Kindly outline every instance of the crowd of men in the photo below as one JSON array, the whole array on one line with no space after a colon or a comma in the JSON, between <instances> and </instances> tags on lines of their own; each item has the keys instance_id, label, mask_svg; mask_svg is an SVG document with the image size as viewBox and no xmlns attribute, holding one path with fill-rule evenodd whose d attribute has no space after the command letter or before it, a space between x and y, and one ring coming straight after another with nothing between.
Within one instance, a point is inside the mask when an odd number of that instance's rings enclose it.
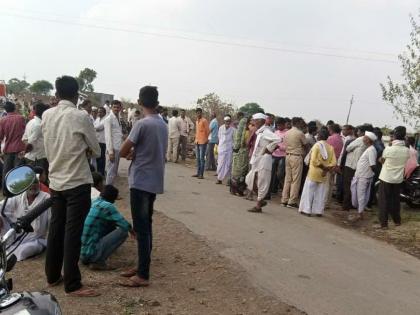
<instances>
[{"instance_id":1,"label":"crowd of men","mask_svg":"<svg viewBox=\"0 0 420 315\"><path fill-rule=\"evenodd\" d=\"M34 222L34 231L23 241L16 254L19 261L37 255L46 250L45 269L48 284L53 287L64 283L64 289L70 296L89 297L100 295L97 291L82 285L79 260L93 270L113 270L107 259L131 235L137 242L138 264L123 271L120 275L127 278L119 283L128 287L149 286L152 243L152 217L156 195L163 193L165 163L186 159L189 141L195 131L194 142L198 171L192 176L203 180L206 171L216 171L216 184L228 183L232 194L256 201L250 212L260 213L275 193L281 195L281 204L308 216L322 216L325 209L331 205L332 197L341 203L344 211L357 210L350 220L361 220L365 210L377 202L379 207L379 228L387 229L389 215L397 226L401 224L400 207L400 184L419 166L414 137L407 137L405 126L394 128L388 145L383 143L381 130L369 124L354 127L350 125L340 126L331 120L324 126L314 121L306 123L301 117L284 118L262 113L247 116L240 112L233 116L226 114L221 125L216 114L212 113L210 123L204 116L203 110L197 107L195 125L184 110L173 110L170 119L167 110L159 105L157 87L147 86L140 89L138 103L143 113L133 107L128 108L127 120L122 119L122 102L115 100L95 108L89 100L79 101L77 80L67 75L55 80L56 98L48 105L41 102L35 103L28 120L19 114L13 101L4 104L5 114L0 120L0 140L2 144L3 181L10 170L22 164L32 165L38 178L29 189L21 195L10 198L5 208L8 219L0 218L1 233L7 231L9 222L14 221L48 198L53 197L52 208ZM121 157L131 161L128 179L132 220L132 225L118 211L114 201L121 197L115 184ZM380 181L377 201L374 187Z\"/></svg>"},{"instance_id":2,"label":"crowd of men","mask_svg":"<svg viewBox=\"0 0 420 315\"><path fill-rule=\"evenodd\" d=\"M205 170L216 171L217 179L215 184L222 184L224 179L230 187L230 193L253 200L255 194L257 202L250 212L260 213L274 194L280 194L282 206L296 209L302 214L309 216L322 216L326 208L331 207L332 196L340 203L343 211L357 210L355 214L349 214L349 220L355 221L363 219L364 211L371 208L376 202L379 207L379 228L387 229L389 215L397 226L401 224L400 209L400 184L418 167L418 156L414 138L407 136L405 127L399 126L392 131L387 146L383 142L381 129L366 124L356 127L349 125L340 126L331 120L324 126L315 121L306 123L302 118L296 117L291 119L260 113L248 117L238 112L234 120L229 114L225 116L220 126L215 114L211 114L211 122L203 117L203 112L199 107L196 111L195 142L196 147L197 171L193 176L203 180ZM175 110L169 121L169 134L177 139L182 128ZM177 140L169 140L173 144L168 147L168 161L177 161ZM374 186L379 182L379 187Z\"/></svg>"},{"instance_id":3,"label":"crowd of men","mask_svg":"<svg viewBox=\"0 0 420 315\"><path fill-rule=\"evenodd\" d=\"M7 195L5 180L9 171L22 164L31 165L37 175L35 182L23 194L9 198L5 206L6 217L0 218L0 227L2 235L8 230L10 224L48 198L53 200L51 208L35 220L33 225L34 231L25 238L15 252L18 260L23 260L46 251L45 272L49 286L56 286L62 283L67 294L77 297L94 297L101 293L82 285L79 260L93 270L105 271L116 269L107 262L111 254L131 235L138 245L138 264L123 271L120 276L127 277L118 284L128 287L143 287L149 285L152 244L152 225L153 205L157 194L163 193L164 166L168 140L167 124L158 112L158 92L156 87L146 86L140 89L138 103L144 114L140 121L140 111L132 106L128 109L127 121L122 119L122 102L115 100L94 108L90 100L80 101L77 79L64 75L55 81L56 97L49 105L36 101L27 120L18 111L15 104L9 101L4 104L5 113L0 120L0 141L2 145L3 175L3 192ZM132 225L121 215L114 203L119 197L119 190L114 186L121 157L131 161L128 180L132 218Z\"/></svg>"}]
</instances>

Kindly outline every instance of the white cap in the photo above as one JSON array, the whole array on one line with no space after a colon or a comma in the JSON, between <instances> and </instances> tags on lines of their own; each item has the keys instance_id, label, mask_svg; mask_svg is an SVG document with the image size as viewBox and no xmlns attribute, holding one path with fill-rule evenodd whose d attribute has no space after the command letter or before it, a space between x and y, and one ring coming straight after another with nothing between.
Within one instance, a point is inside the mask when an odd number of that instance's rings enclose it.
<instances>
[{"instance_id":1,"label":"white cap","mask_svg":"<svg viewBox=\"0 0 420 315\"><path fill-rule=\"evenodd\" d=\"M231 119L231 117L227 116L225 116L224 119L224 121L230 121Z\"/></svg>"},{"instance_id":2,"label":"white cap","mask_svg":"<svg viewBox=\"0 0 420 315\"><path fill-rule=\"evenodd\" d=\"M265 114L261 113L257 113L253 115L252 118L252 119L256 120L260 119L265 120L267 119L267 116Z\"/></svg>"},{"instance_id":3,"label":"white cap","mask_svg":"<svg viewBox=\"0 0 420 315\"><path fill-rule=\"evenodd\" d=\"M369 138L370 140L375 141L377 140L377 136L372 132L366 131L365 134L365 136Z\"/></svg>"}]
</instances>

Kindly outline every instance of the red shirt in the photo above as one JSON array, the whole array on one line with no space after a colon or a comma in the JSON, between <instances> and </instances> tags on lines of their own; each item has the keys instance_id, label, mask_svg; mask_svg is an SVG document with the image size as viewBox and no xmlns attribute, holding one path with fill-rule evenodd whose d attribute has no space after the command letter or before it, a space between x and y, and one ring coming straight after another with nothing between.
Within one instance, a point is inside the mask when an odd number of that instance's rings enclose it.
<instances>
[{"instance_id":1,"label":"red shirt","mask_svg":"<svg viewBox=\"0 0 420 315\"><path fill-rule=\"evenodd\" d=\"M6 114L8 115L0 119L0 142L5 141L5 145L3 151L5 153L18 153L25 150L25 144L21 141L25 130L25 120L23 116L14 112Z\"/></svg>"}]
</instances>

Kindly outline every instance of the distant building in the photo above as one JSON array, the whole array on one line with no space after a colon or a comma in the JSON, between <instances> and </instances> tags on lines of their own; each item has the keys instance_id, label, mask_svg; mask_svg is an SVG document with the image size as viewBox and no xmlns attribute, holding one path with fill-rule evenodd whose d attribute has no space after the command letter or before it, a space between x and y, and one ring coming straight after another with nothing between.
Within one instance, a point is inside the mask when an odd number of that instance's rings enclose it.
<instances>
[{"instance_id":1,"label":"distant building","mask_svg":"<svg viewBox=\"0 0 420 315\"><path fill-rule=\"evenodd\" d=\"M106 101L112 102L114 99L114 95L110 94L100 93L95 92L91 94L93 94L93 98L97 103L98 101L98 105L102 105L105 104Z\"/></svg>"}]
</instances>

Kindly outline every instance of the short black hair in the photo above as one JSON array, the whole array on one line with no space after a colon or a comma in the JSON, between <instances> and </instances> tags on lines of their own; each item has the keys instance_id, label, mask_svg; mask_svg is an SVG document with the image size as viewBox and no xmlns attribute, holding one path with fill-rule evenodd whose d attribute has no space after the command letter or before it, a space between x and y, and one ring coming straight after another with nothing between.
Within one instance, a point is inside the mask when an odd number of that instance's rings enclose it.
<instances>
[{"instance_id":1,"label":"short black hair","mask_svg":"<svg viewBox=\"0 0 420 315\"><path fill-rule=\"evenodd\" d=\"M274 119L275 116L274 115L270 113L266 113L265 115Z\"/></svg>"},{"instance_id":2,"label":"short black hair","mask_svg":"<svg viewBox=\"0 0 420 315\"><path fill-rule=\"evenodd\" d=\"M111 104L111 107L113 105L117 105L122 106L122 102L118 100L113 100Z\"/></svg>"},{"instance_id":3,"label":"short black hair","mask_svg":"<svg viewBox=\"0 0 420 315\"><path fill-rule=\"evenodd\" d=\"M195 112L196 110L196 113L200 112L201 113L204 111L200 108L196 108Z\"/></svg>"},{"instance_id":4,"label":"short black hair","mask_svg":"<svg viewBox=\"0 0 420 315\"><path fill-rule=\"evenodd\" d=\"M344 129L354 130L354 127L351 125L344 125L343 128Z\"/></svg>"},{"instance_id":5,"label":"short black hair","mask_svg":"<svg viewBox=\"0 0 420 315\"><path fill-rule=\"evenodd\" d=\"M109 104L110 102L111 101L107 100L106 99L105 104Z\"/></svg>"},{"instance_id":6,"label":"short black hair","mask_svg":"<svg viewBox=\"0 0 420 315\"><path fill-rule=\"evenodd\" d=\"M143 106L147 108L154 109L159 105L158 97L159 95L157 88L158 87L152 86L145 86L140 89L139 94L139 99Z\"/></svg>"},{"instance_id":7,"label":"short black hair","mask_svg":"<svg viewBox=\"0 0 420 315\"><path fill-rule=\"evenodd\" d=\"M140 114L141 113L140 110L136 110L135 113L136 114Z\"/></svg>"},{"instance_id":8,"label":"short black hair","mask_svg":"<svg viewBox=\"0 0 420 315\"><path fill-rule=\"evenodd\" d=\"M279 117L277 117L275 121L276 125L284 125L286 122L285 118Z\"/></svg>"},{"instance_id":9,"label":"short black hair","mask_svg":"<svg viewBox=\"0 0 420 315\"><path fill-rule=\"evenodd\" d=\"M329 128L335 133L339 134L341 131L341 129L339 125L334 123L335 124L330 125Z\"/></svg>"},{"instance_id":10,"label":"short black hair","mask_svg":"<svg viewBox=\"0 0 420 315\"><path fill-rule=\"evenodd\" d=\"M94 187L97 187L100 183L104 181L104 177L100 173L96 172L92 172L93 184Z\"/></svg>"},{"instance_id":11,"label":"short black hair","mask_svg":"<svg viewBox=\"0 0 420 315\"><path fill-rule=\"evenodd\" d=\"M328 125L326 126L332 125L336 123L332 120L329 120L326 125Z\"/></svg>"},{"instance_id":12,"label":"short black hair","mask_svg":"<svg viewBox=\"0 0 420 315\"><path fill-rule=\"evenodd\" d=\"M318 129L317 123L315 121L311 121L307 124L308 132L309 133L311 134L317 131Z\"/></svg>"},{"instance_id":13,"label":"short black hair","mask_svg":"<svg viewBox=\"0 0 420 315\"><path fill-rule=\"evenodd\" d=\"M324 141L328 139L329 135L328 128L326 127L321 127L321 128L318 133L318 139L320 140L324 140Z\"/></svg>"},{"instance_id":14,"label":"short black hair","mask_svg":"<svg viewBox=\"0 0 420 315\"><path fill-rule=\"evenodd\" d=\"M44 173L45 171L43 167L38 165L39 166L34 166L33 169L35 173L36 174L40 175Z\"/></svg>"},{"instance_id":15,"label":"short black hair","mask_svg":"<svg viewBox=\"0 0 420 315\"><path fill-rule=\"evenodd\" d=\"M378 140L381 140L383 136L383 133L381 129L377 127L375 127L373 131L376 136L377 136Z\"/></svg>"},{"instance_id":16,"label":"short black hair","mask_svg":"<svg viewBox=\"0 0 420 315\"><path fill-rule=\"evenodd\" d=\"M103 191L100 195L102 198L103 199L111 203L114 203L117 198L118 198L119 190L115 187L111 185L106 185L103 190Z\"/></svg>"},{"instance_id":17,"label":"short black hair","mask_svg":"<svg viewBox=\"0 0 420 315\"><path fill-rule=\"evenodd\" d=\"M286 123L290 123L291 121L291 119L287 117L283 118L285 119Z\"/></svg>"},{"instance_id":18,"label":"short black hair","mask_svg":"<svg viewBox=\"0 0 420 315\"><path fill-rule=\"evenodd\" d=\"M293 117L291 121L292 122L292 126L296 126L303 121L302 120L300 117Z\"/></svg>"},{"instance_id":19,"label":"short black hair","mask_svg":"<svg viewBox=\"0 0 420 315\"><path fill-rule=\"evenodd\" d=\"M408 136L406 140L407 144L410 146L415 146L416 141L415 137L411 136Z\"/></svg>"},{"instance_id":20,"label":"short black hair","mask_svg":"<svg viewBox=\"0 0 420 315\"><path fill-rule=\"evenodd\" d=\"M79 86L77 81L74 77L68 76L65 75L56 79L55 86L56 88L57 96L61 99L67 100L77 98L78 94Z\"/></svg>"},{"instance_id":21,"label":"short black hair","mask_svg":"<svg viewBox=\"0 0 420 315\"><path fill-rule=\"evenodd\" d=\"M179 113L178 114L178 110L173 110L172 112L172 116L177 117Z\"/></svg>"},{"instance_id":22,"label":"short black hair","mask_svg":"<svg viewBox=\"0 0 420 315\"><path fill-rule=\"evenodd\" d=\"M48 109L49 109L49 106L41 102L37 102L33 107L35 114L37 117L42 118L43 113Z\"/></svg>"},{"instance_id":23,"label":"short black hair","mask_svg":"<svg viewBox=\"0 0 420 315\"><path fill-rule=\"evenodd\" d=\"M13 102L7 101L4 106L4 108L7 113L14 112L16 110L16 106Z\"/></svg>"},{"instance_id":24,"label":"short black hair","mask_svg":"<svg viewBox=\"0 0 420 315\"><path fill-rule=\"evenodd\" d=\"M406 134L406 127L402 126L399 126L394 129L394 138L397 140L405 140Z\"/></svg>"}]
</instances>

